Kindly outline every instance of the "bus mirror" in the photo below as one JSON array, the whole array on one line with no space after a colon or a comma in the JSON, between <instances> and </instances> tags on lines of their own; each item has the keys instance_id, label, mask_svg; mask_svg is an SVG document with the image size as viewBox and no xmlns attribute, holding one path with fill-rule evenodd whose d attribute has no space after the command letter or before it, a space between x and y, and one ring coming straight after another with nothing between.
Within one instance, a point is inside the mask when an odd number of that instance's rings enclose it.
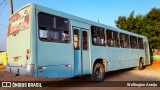
<instances>
[{"instance_id":1,"label":"bus mirror","mask_svg":"<svg viewBox=\"0 0 160 90\"><path fill-rule=\"evenodd\" d=\"M39 30L40 39L41 38L45 39L44 38L46 39L48 36L48 31L44 30Z\"/></svg>"}]
</instances>

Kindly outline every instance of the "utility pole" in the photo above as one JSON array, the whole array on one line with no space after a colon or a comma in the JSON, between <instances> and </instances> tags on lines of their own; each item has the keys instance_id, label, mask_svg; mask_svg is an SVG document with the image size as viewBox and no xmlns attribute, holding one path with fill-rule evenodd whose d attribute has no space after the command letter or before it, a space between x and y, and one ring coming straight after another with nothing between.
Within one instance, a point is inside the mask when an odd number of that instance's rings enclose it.
<instances>
[{"instance_id":1,"label":"utility pole","mask_svg":"<svg viewBox=\"0 0 160 90\"><path fill-rule=\"evenodd\" d=\"M14 14L13 13L13 2L14 1L10 0L10 15Z\"/></svg>"}]
</instances>

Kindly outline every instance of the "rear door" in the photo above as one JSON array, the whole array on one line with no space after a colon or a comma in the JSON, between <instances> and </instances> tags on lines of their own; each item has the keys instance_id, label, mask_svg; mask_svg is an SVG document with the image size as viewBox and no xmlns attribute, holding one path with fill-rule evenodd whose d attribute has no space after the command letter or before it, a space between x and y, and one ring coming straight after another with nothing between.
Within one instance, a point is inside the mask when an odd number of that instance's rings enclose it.
<instances>
[{"instance_id":1,"label":"rear door","mask_svg":"<svg viewBox=\"0 0 160 90\"><path fill-rule=\"evenodd\" d=\"M81 75L82 73L82 58L81 45L81 29L79 28L73 27L73 33L74 47L74 75Z\"/></svg>"},{"instance_id":2,"label":"rear door","mask_svg":"<svg viewBox=\"0 0 160 90\"><path fill-rule=\"evenodd\" d=\"M83 66L82 73L85 74L89 74L90 72L90 62L91 64L90 60L89 47L89 37L88 32L90 32L86 29L82 29L82 68Z\"/></svg>"},{"instance_id":3,"label":"rear door","mask_svg":"<svg viewBox=\"0 0 160 90\"><path fill-rule=\"evenodd\" d=\"M74 75L89 74L90 69L90 65L89 50L89 45L88 41L89 43L88 31L89 30L85 29L73 27L73 36L74 40L73 38L74 42Z\"/></svg>"}]
</instances>

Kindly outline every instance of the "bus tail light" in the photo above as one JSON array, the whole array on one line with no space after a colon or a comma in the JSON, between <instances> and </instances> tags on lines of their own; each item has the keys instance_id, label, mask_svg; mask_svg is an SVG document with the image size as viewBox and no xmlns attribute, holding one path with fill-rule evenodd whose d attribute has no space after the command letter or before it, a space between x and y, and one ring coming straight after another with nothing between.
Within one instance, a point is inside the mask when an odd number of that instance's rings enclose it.
<instances>
[{"instance_id":1,"label":"bus tail light","mask_svg":"<svg viewBox=\"0 0 160 90\"><path fill-rule=\"evenodd\" d=\"M28 48L26 51L26 60L29 60L29 56L30 50Z\"/></svg>"},{"instance_id":2,"label":"bus tail light","mask_svg":"<svg viewBox=\"0 0 160 90\"><path fill-rule=\"evenodd\" d=\"M28 54L27 56L26 54L26 60L30 59L29 58Z\"/></svg>"},{"instance_id":3,"label":"bus tail light","mask_svg":"<svg viewBox=\"0 0 160 90\"><path fill-rule=\"evenodd\" d=\"M26 51L28 55L30 51L29 50L28 48Z\"/></svg>"}]
</instances>

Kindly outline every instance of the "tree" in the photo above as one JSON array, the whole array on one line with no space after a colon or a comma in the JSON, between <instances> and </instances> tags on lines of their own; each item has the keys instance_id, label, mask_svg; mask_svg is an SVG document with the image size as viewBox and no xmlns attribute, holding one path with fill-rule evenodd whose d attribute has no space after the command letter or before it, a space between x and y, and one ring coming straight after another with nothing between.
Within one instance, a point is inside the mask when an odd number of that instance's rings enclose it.
<instances>
[{"instance_id":1,"label":"tree","mask_svg":"<svg viewBox=\"0 0 160 90\"><path fill-rule=\"evenodd\" d=\"M145 15L144 16L140 14L135 16L134 13L134 11L132 11L130 15L128 17L124 16L119 16L117 20L115 22L117 27L121 29L133 32L139 34L143 35L148 37L149 41L151 47L154 48L160 49L160 9L156 8L153 8Z\"/></svg>"}]
</instances>

